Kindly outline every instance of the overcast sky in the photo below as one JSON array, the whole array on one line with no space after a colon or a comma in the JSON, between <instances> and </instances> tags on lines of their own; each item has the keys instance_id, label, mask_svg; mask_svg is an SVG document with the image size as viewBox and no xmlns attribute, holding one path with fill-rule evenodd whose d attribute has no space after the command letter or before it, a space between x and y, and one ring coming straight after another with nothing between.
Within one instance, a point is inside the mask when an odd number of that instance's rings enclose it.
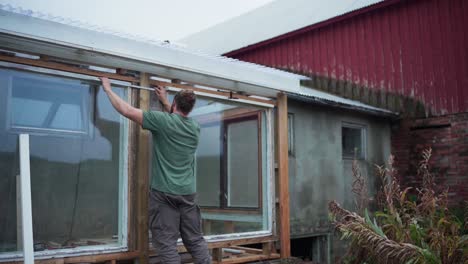
<instances>
[{"instance_id":1,"label":"overcast sky","mask_svg":"<svg viewBox=\"0 0 468 264\"><path fill-rule=\"evenodd\" d=\"M9 4L14 6L82 21L120 31L147 36L152 38L175 41L226 20L252 10L273 1L271 0L40 0L0 0L0 4Z\"/></svg>"}]
</instances>

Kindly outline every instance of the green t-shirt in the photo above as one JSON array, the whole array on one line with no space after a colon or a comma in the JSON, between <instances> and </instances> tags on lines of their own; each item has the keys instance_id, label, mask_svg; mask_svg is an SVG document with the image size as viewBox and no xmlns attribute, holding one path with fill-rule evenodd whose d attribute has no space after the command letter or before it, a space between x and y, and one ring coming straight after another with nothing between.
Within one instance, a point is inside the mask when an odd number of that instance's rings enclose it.
<instances>
[{"instance_id":1,"label":"green t-shirt","mask_svg":"<svg viewBox=\"0 0 468 264\"><path fill-rule=\"evenodd\" d=\"M172 114L156 111L145 111L143 114L143 122L142 127L151 131L153 139L153 148L152 167L151 188L162 192L179 195L186 195L196 193L195 182L195 174L196 162L195 153L198 145L200 132L200 126L195 120L176 114Z\"/></svg>"}]
</instances>

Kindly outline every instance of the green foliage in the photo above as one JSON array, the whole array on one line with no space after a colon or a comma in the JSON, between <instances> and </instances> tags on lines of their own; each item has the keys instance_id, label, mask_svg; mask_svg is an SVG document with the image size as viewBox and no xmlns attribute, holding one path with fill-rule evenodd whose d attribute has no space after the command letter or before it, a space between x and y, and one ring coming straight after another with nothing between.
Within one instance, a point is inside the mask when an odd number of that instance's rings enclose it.
<instances>
[{"instance_id":1,"label":"green foliage","mask_svg":"<svg viewBox=\"0 0 468 264\"><path fill-rule=\"evenodd\" d=\"M351 246L346 263L398 263L417 264L421 263L448 264L463 263L468 257L468 238L466 234L466 220L468 216L456 216L447 209L447 191L437 192L433 177L429 171L429 162L431 155L430 149L423 152L423 157L419 165L419 173L422 177L423 183L421 187L414 190L407 188L402 190L397 179L396 171L393 167L393 157L389 157L389 167L377 166L377 172L382 182L382 189L378 196L379 208L372 216L366 207L369 201L363 180L356 163L353 163L353 173L355 181L352 191L356 196L356 210L364 216L345 210L334 201L329 204L330 218L335 226L342 233L342 239L351 239ZM415 194L408 194L413 190Z\"/></svg>"}]
</instances>

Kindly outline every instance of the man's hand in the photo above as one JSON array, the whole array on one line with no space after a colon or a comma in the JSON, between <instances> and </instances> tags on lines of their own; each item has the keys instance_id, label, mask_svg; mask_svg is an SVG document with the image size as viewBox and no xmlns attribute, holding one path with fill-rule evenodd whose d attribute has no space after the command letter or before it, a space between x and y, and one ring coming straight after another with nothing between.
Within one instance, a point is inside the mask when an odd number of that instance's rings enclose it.
<instances>
[{"instance_id":1,"label":"man's hand","mask_svg":"<svg viewBox=\"0 0 468 264\"><path fill-rule=\"evenodd\" d=\"M104 91L107 92L112 89L111 88L111 87L109 79L106 77L99 77L100 81L101 80Z\"/></svg>"},{"instance_id":2,"label":"man's hand","mask_svg":"<svg viewBox=\"0 0 468 264\"><path fill-rule=\"evenodd\" d=\"M157 85L154 87L154 91L156 95L157 95L159 100L163 106L164 111L169 112L170 112L171 106L167 98L167 93L166 88L162 86Z\"/></svg>"},{"instance_id":3,"label":"man's hand","mask_svg":"<svg viewBox=\"0 0 468 264\"><path fill-rule=\"evenodd\" d=\"M162 101L166 100L167 102L167 93L166 88L162 86L157 85L154 87L154 91L156 95L157 95L159 100Z\"/></svg>"},{"instance_id":4,"label":"man's hand","mask_svg":"<svg viewBox=\"0 0 468 264\"><path fill-rule=\"evenodd\" d=\"M143 120L143 111L132 106L125 101L120 98L117 94L112 91L109 79L106 77L99 77L102 83L103 88L107 95L112 105L119 113L142 126Z\"/></svg>"}]
</instances>

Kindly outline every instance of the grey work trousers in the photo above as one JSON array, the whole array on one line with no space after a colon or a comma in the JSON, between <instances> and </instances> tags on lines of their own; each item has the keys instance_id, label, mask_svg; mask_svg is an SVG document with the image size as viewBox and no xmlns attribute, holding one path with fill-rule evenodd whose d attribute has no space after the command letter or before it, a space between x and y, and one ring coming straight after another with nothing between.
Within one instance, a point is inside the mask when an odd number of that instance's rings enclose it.
<instances>
[{"instance_id":1,"label":"grey work trousers","mask_svg":"<svg viewBox=\"0 0 468 264\"><path fill-rule=\"evenodd\" d=\"M211 263L211 257L209 254L208 248L201 229L201 215L200 210L195 201L196 195L176 195L165 193L153 189L150 191L149 208L149 225L152 236L152 241L156 251L163 264L181 263L180 257L177 251L177 242L179 234L185 246L196 264L202 264Z\"/></svg>"}]
</instances>

